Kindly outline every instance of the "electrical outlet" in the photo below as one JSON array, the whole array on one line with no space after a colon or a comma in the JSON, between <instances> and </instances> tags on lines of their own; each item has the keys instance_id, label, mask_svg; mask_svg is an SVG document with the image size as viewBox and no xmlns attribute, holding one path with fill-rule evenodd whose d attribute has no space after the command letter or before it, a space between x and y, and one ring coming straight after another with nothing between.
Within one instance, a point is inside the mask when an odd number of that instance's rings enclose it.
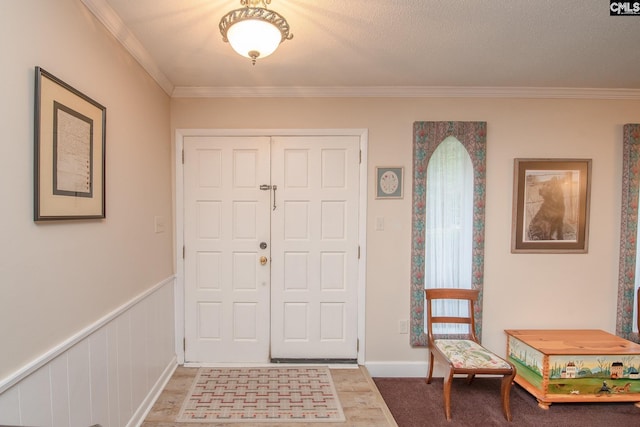
<instances>
[{"instance_id":1,"label":"electrical outlet","mask_svg":"<svg viewBox=\"0 0 640 427\"><path fill-rule=\"evenodd\" d=\"M408 334L409 325L408 324L408 320L400 320L398 324L398 330L400 334Z\"/></svg>"}]
</instances>

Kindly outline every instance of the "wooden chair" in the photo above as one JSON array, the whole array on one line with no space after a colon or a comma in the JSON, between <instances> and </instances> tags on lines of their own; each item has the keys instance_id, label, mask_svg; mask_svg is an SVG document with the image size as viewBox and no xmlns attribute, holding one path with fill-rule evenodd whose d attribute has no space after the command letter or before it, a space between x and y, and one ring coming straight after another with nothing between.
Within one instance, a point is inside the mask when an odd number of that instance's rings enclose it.
<instances>
[{"instance_id":1,"label":"wooden chair","mask_svg":"<svg viewBox=\"0 0 640 427\"><path fill-rule=\"evenodd\" d=\"M448 367L448 375L444 377L443 391L445 416L447 420L451 420L450 399L452 379L457 374L467 375L467 382L471 383L476 375L502 375L501 396L503 414L508 421L512 420L510 408L510 396L511 386L517 370L514 365L481 346L475 332L474 305L478 298L479 290L438 288L425 290L426 303L428 343L430 359L428 376L426 382L431 383L435 356ZM434 313L433 303L437 300L466 300L468 304L468 316L451 316ZM462 338L436 338L433 326L437 324L468 324L469 332Z\"/></svg>"}]
</instances>

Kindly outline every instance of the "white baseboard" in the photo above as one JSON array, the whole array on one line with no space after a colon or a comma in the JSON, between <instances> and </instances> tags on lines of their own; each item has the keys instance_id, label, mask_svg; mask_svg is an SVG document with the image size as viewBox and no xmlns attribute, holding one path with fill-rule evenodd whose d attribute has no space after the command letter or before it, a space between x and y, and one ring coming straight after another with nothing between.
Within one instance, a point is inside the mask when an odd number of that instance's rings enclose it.
<instances>
[{"instance_id":1,"label":"white baseboard","mask_svg":"<svg viewBox=\"0 0 640 427\"><path fill-rule=\"evenodd\" d=\"M140 427L151 410L154 404L166 386L178 366L177 357L174 357L167 366L160 377L144 399L140 406L135 412L127 425L129 427L135 426Z\"/></svg>"},{"instance_id":2,"label":"white baseboard","mask_svg":"<svg viewBox=\"0 0 640 427\"><path fill-rule=\"evenodd\" d=\"M385 377L408 378L415 377L426 378L429 365L427 361L412 362L402 361L389 361L379 362L366 362L365 365L372 377ZM445 377L445 368L436 363L434 367L433 377Z\"/></svg>"},{"instance_id":3,"label":"white baseboard","mask_svg":"<svg viewBox=\"0 0 640 427\"><path fill-rule=\"evenodd\" d=\"M426 377L428 370L428 364L426 361L422 362L387 361L382 362L365 362L366 367L372 377Z\"/></svg>"},{"instance_id":4,"label":"white baseboard","mask_svg":"<svg viewBox=\"0 0 640 427\"><path fill-rule=\"evenodd\" d=\"M365 365L372 378L426 378L428 371L428 361L420 362L390 361L380 362L375 362L366 362ZM433 378L443 378L447 374L446 367L444 367L437 362L434 366Z\"/></svg>"}]
</instances>

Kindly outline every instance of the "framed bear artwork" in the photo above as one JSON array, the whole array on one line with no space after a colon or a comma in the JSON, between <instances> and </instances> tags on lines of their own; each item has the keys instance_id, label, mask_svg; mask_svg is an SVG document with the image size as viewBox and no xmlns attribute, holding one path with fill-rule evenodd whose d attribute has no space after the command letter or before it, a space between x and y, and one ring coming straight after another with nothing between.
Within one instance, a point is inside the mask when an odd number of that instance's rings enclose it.
<instances>
[{"instance_id":1,"label":"framed bear artwork","mask_svg":"<svg viewBox=\"0 0 640 427\"><path fill-rule=\"evenodd\" d=\"M591 159L515 159L514 165L513 212L511 253L588 253L588 234L590 199Z\"/></svg>"}]
</instances>

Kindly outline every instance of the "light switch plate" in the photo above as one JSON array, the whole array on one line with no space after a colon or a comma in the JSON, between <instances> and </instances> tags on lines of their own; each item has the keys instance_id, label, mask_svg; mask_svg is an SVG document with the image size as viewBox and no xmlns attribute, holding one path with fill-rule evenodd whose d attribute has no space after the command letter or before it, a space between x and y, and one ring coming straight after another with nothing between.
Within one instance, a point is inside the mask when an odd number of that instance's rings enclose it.
<instances>
[{"instance_id":1,"label":"light switch plate","mask_svg":"<svg viewBox=\"0 0 640 427\"><path fill-rule=\"evenodd\" d=\"M166 222L164 217L162 216L155 216L154 219L154 227L155 233L164 233L166 228Z\"/></svg>"},{"instance_id":2,"label":"light switch plate","mask_svg":"<svg viewBox=\"0 0 640 427\"><path fill-rule=\"evenodd\" d=\"M408 320L400 320L398 326L398 332L401 334L408 334L409 325L408 324Z\"/></svg>"}]
</instances>

